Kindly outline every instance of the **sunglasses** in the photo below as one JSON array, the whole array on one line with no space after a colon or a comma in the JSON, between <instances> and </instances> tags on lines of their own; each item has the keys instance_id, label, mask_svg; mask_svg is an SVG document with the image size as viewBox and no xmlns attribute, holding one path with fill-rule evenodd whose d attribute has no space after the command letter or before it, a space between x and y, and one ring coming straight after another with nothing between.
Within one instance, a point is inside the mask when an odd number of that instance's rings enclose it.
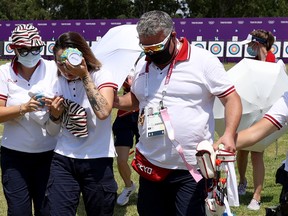
<instances>
[{"instance_id":1,"label":"sunglasses","mask_svg":"<svg viewBox=\"0 0 288 216\"><path fill-rule=\"evenodd\" d=\"M150 53L159 52L164 50L165 46L170 38L171 34L170 32L165 39L161 42L156 44L148 45L144 45L140 43L139 42L139 46L143 49L144 53Z\"/></svg>"},{"instance_id":2,"label":"sunglasses","mask_svg":"<svg viewBox=\"0 0 288 216\"><path fill-rule=\"evenodd\" d=\"M17 49L18 52L21 57L25 57L26 56L30 53L33 55L37 55L42 51L43 47L34 47L29 49L27 48L23 48Z\"/></svg>"}]
</instances>

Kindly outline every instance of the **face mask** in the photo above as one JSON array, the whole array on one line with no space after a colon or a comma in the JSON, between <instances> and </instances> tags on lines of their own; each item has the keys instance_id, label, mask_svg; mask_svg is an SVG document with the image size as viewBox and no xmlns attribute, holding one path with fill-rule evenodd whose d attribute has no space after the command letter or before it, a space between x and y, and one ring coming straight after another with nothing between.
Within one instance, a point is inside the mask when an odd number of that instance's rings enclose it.
<instances>
[{"instance_id":1,"label":"face mask","mask_svg":"<svg viewBox=\"0 0 288 216\"><path fill-rule=\"evenodd\" d=\"M174 55L175 50L176 46L175 45L172 53L172 55L169 51L170 45L171 40L169 40L169 43L166 48L162 51L155 53L150 54L149 52L145 53L151 60L151 61L157 65L164 65L170 62Z\"/></svg>"},{"instance_id":2,"label":"face mask","mask_svg":"<svg viewBox=\"0 0 288 216\"><path fill-rule=\"evenodd\" d=\"M255 50L250 46L251 47L247 47L247 53L250 55L255 57L256 55L257 57L257 51Z\"/></svg>"},{"instance_id":3,"label":"face mask","mask_svg":"<svg viewBox=\"0 0 288 216\"><path fill-rule=\"evenodd\" d=\"M23 57L19 55L18 58L18 62L22 64L24 66L28 68L33 68L39 61L41 57L41 55L40 54L36 55L34 55L31 53L30 52L27 56Z\"/></svg>"}]
</instances>

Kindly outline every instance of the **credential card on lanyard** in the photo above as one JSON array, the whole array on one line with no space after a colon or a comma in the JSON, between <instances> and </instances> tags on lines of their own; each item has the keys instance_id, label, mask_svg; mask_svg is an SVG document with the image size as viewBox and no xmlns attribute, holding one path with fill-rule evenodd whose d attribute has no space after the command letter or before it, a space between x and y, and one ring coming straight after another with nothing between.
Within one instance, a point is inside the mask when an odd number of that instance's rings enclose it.
<instances>
[{"instance_id":1,"label":"credential card on lanyard","mask_svg":"<svg viewBox=\"0 0 288 216\"><path fill-rule=\"evenodd\" d=\"M164 135L165 131L165 127L162 121L161 116L159 110L159 108L155 106L156 107L145 107L145 111L146 127L146 136L149 137L159 136L160 135Z\"/></svg>"}]
</instances>

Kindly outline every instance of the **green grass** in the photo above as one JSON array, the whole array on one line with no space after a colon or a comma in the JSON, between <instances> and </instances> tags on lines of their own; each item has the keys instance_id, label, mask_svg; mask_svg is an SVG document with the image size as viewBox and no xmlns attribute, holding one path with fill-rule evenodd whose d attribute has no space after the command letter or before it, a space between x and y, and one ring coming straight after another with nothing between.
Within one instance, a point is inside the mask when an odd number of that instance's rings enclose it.
<instances>
[{"instance_id":1,"label":"green grass","mask_svg":"<svg viewBox=\"0 0 288 216\"><path fill-rule=\"evenodd\" d=\"M276 171L286 156L288 138L288 134L284 134L278 141L278 153L276 156L276 147L275 143L271 144L265 151L264 156L266 173L265 178L264 189L262 193L262 205L261 210L256 212L247 210L247 206L252 198L253 193L252 176L252 172L251 163L249 162L247 173L248 187L246 195L240 197L240 207L232 207L232 211L238 216L246 216L265 215L265 207L273 206L278 204L279 196L281 189L281 185L275 183L275 175ZM115 205L115 216L133 216L137 215L136 203L137 201L137 192L131 196L129 204L126 206L122 207ZM0 216L5 216L7 210L6 201L4 197L1 184L0 189ZM119 175L116 164L114 162L115 177L119 187L118 192L119 194L124 186L122 181ZM86 216L83 204L81 200L78 210L77 215L80 216ZM134 171L132 174L132 178L138 187L138 176ZM224 65L227 70L235 64L228 64L230 63ZM3 125L0 125L0 134L2 134ZM113 117L115 117L115 110L113 110ZM128 159L131 161L133 156Z\"/></svg>"}]
</instances>

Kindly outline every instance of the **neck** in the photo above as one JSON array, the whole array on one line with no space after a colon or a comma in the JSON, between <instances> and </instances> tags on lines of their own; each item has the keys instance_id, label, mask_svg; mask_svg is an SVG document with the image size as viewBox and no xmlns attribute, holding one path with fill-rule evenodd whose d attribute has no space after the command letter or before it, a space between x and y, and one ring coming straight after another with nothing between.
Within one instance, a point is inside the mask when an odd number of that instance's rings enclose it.
<instances>
[{"instance_id":1,"label":"neck","mask_svg":"<svg viewBox=\"0 0 288 216\"><path fill-rule=\"evenodd\" d=\"M19 63L18 65L18 69L19 73L25 80L29 81L35 70L37 66L37 65L32 68L28 68Z\"/></svg>"},{"instance_id":2,"label":"neck","mask_svg":"<svg viewBox=\"0 0 288 216\"><path fill-rule=\"evenodd\" d=\"M266 61L267 51L265 47L263 46L262 48L261 46L259 52L260 50L259 55L259 57L258 55L259 59L259 60L264 61Z\"/></svg>"}]
</instances>

